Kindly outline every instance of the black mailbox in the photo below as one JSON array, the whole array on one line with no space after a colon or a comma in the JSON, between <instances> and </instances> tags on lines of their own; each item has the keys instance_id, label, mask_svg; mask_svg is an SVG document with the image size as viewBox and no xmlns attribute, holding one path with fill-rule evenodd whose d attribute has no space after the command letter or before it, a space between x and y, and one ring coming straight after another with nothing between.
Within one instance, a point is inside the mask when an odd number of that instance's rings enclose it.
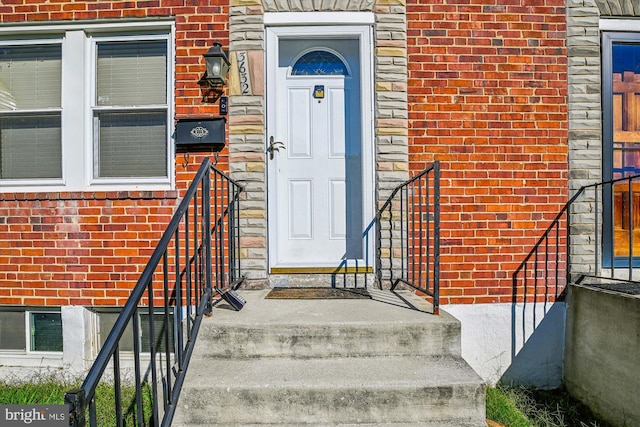
<instances>
[{"instance_id":1,"label":"black mailbox","mask_svg":"<svg viewBox=\"0 0 640 427\"><path fill-rule=\"evenodd\" d=\"M181 152L208 151L219 152L225 147L225 127L226 119L223 117L214 117L212 118L197 118L179 119L176 124L175 136L176 150Z\"/></svg>"}]
</instances>

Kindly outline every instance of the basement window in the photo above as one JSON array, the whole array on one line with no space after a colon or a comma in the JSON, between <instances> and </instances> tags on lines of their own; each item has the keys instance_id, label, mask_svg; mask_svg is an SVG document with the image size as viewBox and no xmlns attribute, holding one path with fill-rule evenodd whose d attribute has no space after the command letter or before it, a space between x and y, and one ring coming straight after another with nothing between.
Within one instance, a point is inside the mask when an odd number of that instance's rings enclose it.
<instances>
[{"instance_id":1,"label":"basement window","mask_svg":"<svg viewBox=\"0 0 640 427\"><path fill-rule=\"evenodd\" d=\"M166 352L166 337L168 334L169 342L169 351L174 352L174 317L171 312L167 318L163 311L156 311L153 316L153 335L151 329L150 316L147 308L141 308L137 312L140 330L137 335L138 342L142 352L151 352L152 335L156 352ZM98 330L100 347L104 345L120 313L117 309L101 309L97 311L99 322L99 326ZM133 322L131 320L125 329L121 338L119 347L120 351L129 352L134 352L134 345Z\"/></svg>"},{"instance_id":2,"label":"basement window","mask_svg":"<svg viewBox=\"0 0 640 427\"><path fill-rule=\"evenodd\" d=\"M0 351L7 351L27 353L44 352L62 352L63 348L62 321L60 312L54 311L42 311L38 309L32 311L19 309L13 310L9 309L0 311Z\"/></svg>"}]
</instances>

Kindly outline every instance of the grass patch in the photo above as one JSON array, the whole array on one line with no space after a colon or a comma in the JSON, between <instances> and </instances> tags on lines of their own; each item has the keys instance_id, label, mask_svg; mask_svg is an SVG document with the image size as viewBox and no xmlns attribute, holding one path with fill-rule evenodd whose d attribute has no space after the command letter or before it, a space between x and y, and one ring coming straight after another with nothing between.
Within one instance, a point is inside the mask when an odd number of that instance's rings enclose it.
<instances>
[{"instance_id":1,"label":"grass patch","mask_svg":"<svg viewBox=\"0 0 640 427\"><path fill-rule=\"evenodd\" d=\"M52 376L50 377L38 377L26 380L0 381L0 404L64 404L64 394L71 389L79 387L81 381L69 381ZM115 395L113 385L101 382L96 389L96 417L101 425L116 426ZM135 387L131 386L122 386L121 397L124 426L137 425L137 409ZM150 386L146 384L142 386L143 412L143 425L152 425L151 419L152 415L152 391ZM86 419L90 418L87 410Z\"/></svg>"},{"instance_id":2,"label":"grass patch","mask_svg":"<svg viewBox=\"0 0 640 427\"><path fill-rule=\"evenodd\" d=\"M563 389L548 391L533 390L521 387L510 387L500 384L495 387L487 387L487 418L509 427L611 427L610 425L597 419L587 407L574 399Z\"/></svg>"},{"instance_id":3,"label":"grass patch","mask_svg":"<svg viewBox=\"0 0 640 427\"><path fill-rule=\"evenodd\" d=\"M533 425L528 418L520 409L523 405L522 398L523 395L516 390L509 389L505 387L500 386L496 387L488 387L486 391L487 395L486 400L486 406L487 418L509 427L529 427Z\"/></svg>"}]
</instances>

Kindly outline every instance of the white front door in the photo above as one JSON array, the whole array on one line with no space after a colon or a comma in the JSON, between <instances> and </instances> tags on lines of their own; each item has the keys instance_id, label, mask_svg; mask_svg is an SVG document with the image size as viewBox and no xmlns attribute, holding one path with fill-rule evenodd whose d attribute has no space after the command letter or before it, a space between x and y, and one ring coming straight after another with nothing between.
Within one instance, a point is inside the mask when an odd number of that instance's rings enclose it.
<instances>
[{"instance_id":1,"label":"white front door","mask_svg":"<svg viewBox=\"0 0 640 427\"><path fill-rule=\"evenodd\" d=\"M284 150L275 151L273 162L278 171L275 183L274 215L269 218L277 222L278 252L279 265L284 261L291 265L310 266L337 266L346 251L345 127L344 78L303 78L287 78L278 110L284 112Z\"/></svg>"},{"instance_id":2,"label":"white front door","mask_svg":"<svg viewBox=\"0 0 640 427\"><path fill-rule=\"evenodd\" d=\"M371 217L370 209L365 208L365 191L369 190L364 184L361 91L359 56L359 44L357 40L328 40L291 38L281 39L278 44L279 58L268 87L268 138L267 142L270 261L271 272L324 272L334 270L349 260L358 260L361 266L367 249L363 233L367 216Z\"/></svg>"}]
</instances>

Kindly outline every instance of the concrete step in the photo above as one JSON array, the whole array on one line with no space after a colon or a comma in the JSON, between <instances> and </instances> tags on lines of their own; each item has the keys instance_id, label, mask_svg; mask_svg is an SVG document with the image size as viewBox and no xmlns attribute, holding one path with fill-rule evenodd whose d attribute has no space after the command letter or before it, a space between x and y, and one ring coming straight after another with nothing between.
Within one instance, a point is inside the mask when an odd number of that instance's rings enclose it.
<instances>
[{"instance_id":1,"label":"concrete step","mask_svg":"<svg viewBox=\"0 0 640 427\"><path fill-rule=\"evenodd\" d=\"M460 325L458 320L443 312L438 316L431 315L431 305L407 292L392 293L381 291L370 291L373 299L359 300L264 300L267 291L246 291L241 294L248 302L240 312L222 309L215 309L213 317L204 321L198 336L198 348L207 350L199 353L202 358L221 358L290 357L294 358L331 357L392 356L407 355L436 356L461 354Z\"/></svg>"},{"instance_id":2,"label":"concrete step","mask_svg":"<svg viewBox=\"0 0 640 427\"><path fill-rule=\"evenodd\" d=\"M406 292L371 291L372 299L328 300L281 300L265 299L268 290L239 292L248 301L241 311L236 312L221 304L216 307L212 316L203 321L173 423L173 427L191 427L208 425L269 426L332 425L449 426L468 427L485 426L485 387L480 378L460 356L460 326L458 321L446 313L436 316L430 314L431 308L424 300Z\"/></svg>"},{"instance_id":3,"label":"concrete step","mask_svg":"<svg viewBox=\"0 0 640 427\"><path fill-rule=\"evenodd\" d=\"M181 409L173 426L199 425L322 424L332 425L357 424L431 423L435 425L485 425L485 394L482 382L463 360L451 357L440 358L406 357L341 358L319 359L290 359L272 358L236 360L218 360L208 364L206 370L189 369L188 384L183 391L179 405Z\"/></svg>"}]
</instances>

